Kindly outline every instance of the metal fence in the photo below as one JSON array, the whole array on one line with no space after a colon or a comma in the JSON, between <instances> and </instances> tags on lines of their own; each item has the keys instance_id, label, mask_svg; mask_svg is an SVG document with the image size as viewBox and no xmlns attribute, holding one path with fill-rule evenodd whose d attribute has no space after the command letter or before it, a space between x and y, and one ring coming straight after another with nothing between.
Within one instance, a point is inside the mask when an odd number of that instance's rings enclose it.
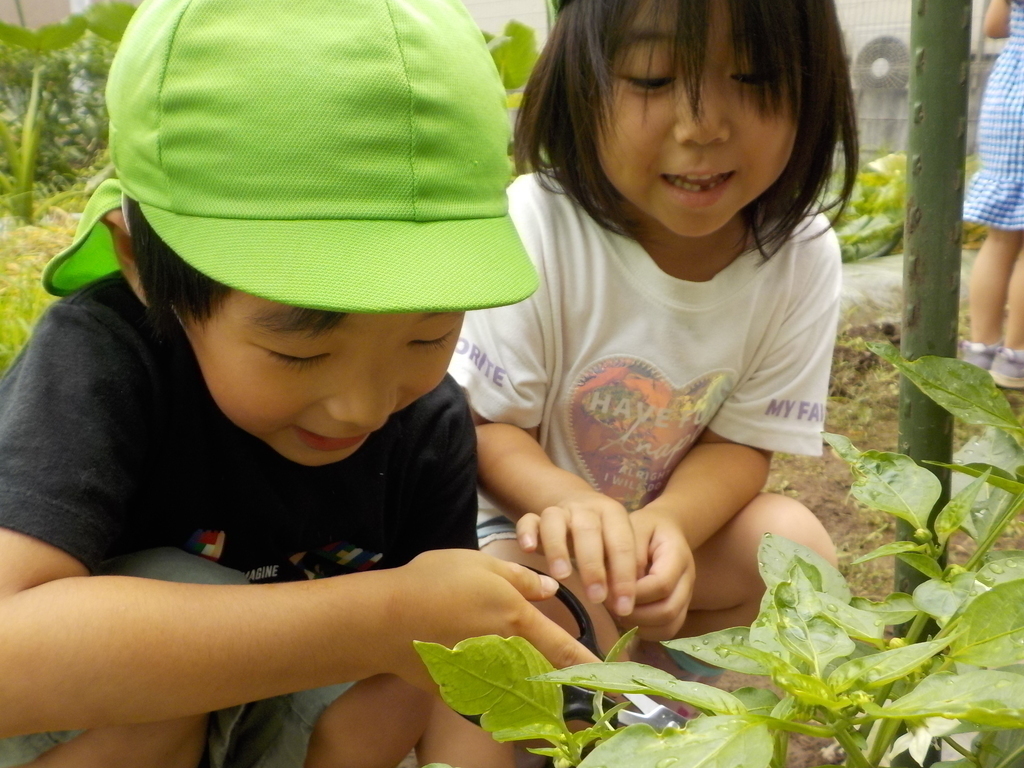
<instances>
[{"instance_id":1,"label":"metal fence","mask_svg":"<svg viewBox=\"0 0 1024 768\"><path fill-rule=\"evenodd\" d=\"M866 157L885 152L906 149L908 118L908 102L907 87L911 65L910 30L913 0L836 0L845 35L853 78L862 151ZM968 128L968 154L975 151L976 124L982 93L994 60L1002 46L1002 42L986 39L981 30L987 0L974 0L972 19L972 47ZM960 75L956 72L949 72L951 83Z\"/></svg>"}]
</instances>

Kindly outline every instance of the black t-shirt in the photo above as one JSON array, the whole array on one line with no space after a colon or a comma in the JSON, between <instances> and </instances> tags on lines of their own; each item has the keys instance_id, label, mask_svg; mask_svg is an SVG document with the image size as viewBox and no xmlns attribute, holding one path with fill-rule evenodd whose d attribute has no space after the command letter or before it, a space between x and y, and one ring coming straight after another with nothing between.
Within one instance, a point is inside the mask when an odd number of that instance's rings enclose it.
<instances>
[{"instance_id":1,"label":"black t-shirt","mask_svg":"<svg viewBox=\"0 0 1024 768\"><path fill-rule=\"evenodd\" d=\"M94 571L103 558L160 546L175 546L246 573L252 582L286 581L403 565L424 550L453 547L475 548L476 476L474 431L467 406L459 387L448 376L436 389L394 415L348 459L321 467L306 467L285 459L264 443L233 425L213 403L186 338L158 341L146 326L143 307L120 276L100 281L52 305L37 325L32 340L0 383L0 525L60 547Z\"/></svg>"}]
</instances>

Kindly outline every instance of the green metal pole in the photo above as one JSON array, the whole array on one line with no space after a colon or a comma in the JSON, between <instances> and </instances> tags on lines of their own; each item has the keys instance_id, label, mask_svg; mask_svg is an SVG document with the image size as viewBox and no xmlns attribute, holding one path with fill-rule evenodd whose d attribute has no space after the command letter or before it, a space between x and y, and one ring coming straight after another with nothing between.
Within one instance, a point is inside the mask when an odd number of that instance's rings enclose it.
<instances>
[{"instance_id":1,"label":"green metal pole","mask_svg":"<svg viewBox=\"0 0 1024 768\"><path fill-rule=\"evenodd\" d=\"M910 125L908 147L908 198L905 237L904 289L905 295L901 353L910 360L926 355L955 357L958 327L962 221L970 64L971 0L914 0L911 32ZM899 450L917 460L951 461L953 418L904 379L900 389L900 426ZM925 577L907 565L897 563L896 588L910 593ZM949 472L934 470L944 485L939 509L949 497ZM912 532L905 524L897 531L901 539L909 538Z\"/></svg>"},{"instance_id":2,"label":"green metal pole","mask_svg":"<svg viewBox=\"0 0 1024 768\"><path fill-rule=\"evenodd\" d=\"M910 122L908 142L908 195L905 231L904 286L905 300L900 353L910 360L926 355L955 357L958 334L962 222L970 65L971 0L914 0L911 32L912 64L909 92ZM952 461L953 418L904 378L900 385L899 450L917 460ZM910 593L926 578L918 571L897 560L895 590ZM949 471L933 468L944 488L933 516L949 499ZM911 539L913 532L908 524L898 521L897 539ZM933 745L924 762L929 766L938 760L938 750ZM906 753L895 760L894 765L909 765Z\"/></svg>"}]
</instances>

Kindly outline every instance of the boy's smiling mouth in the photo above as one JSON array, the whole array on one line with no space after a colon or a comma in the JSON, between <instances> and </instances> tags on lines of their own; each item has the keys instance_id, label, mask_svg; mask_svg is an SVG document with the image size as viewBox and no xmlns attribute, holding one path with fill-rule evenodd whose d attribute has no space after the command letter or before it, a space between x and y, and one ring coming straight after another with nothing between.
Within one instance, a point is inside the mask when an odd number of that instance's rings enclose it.
<instances>
[{"instance_id":1,"label":"boy's smiling mouth","mask_svg":"<svg viewBox=\"0 0 1024 768\"><path fill-rule=\"evenodd\" d=\"M367 438L369 433L347 438L336 438L323 436L309 431L295 425L293 428L300 441L310 448L320 451L338 451L357 446Z\"/></svg>"}]
</instances>

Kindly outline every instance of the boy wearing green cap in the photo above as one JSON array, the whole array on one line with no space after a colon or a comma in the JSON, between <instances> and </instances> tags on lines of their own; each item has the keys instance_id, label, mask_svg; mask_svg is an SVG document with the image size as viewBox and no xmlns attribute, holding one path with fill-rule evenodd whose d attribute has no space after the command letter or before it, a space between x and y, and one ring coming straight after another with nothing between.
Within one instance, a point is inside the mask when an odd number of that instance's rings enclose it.
<instances>
[{"instance_id":1,"label":"boy wearing green cap","mask_svg":"<svg viewBox=\"0 0 1024 768\"><path fill-rule=\"evenodd\" d=\"M120 177L96 190L73 244L47 267L45 285L60 296L0 386L0 764L60 766L391 766L418 741L421 758L471 766L504 759L481 733L440 707L411 641L455 642L479 634L524 635L558 665L590 660L589 654L527 602L552 596L553 581L475 552L473 428L460 391L445 375L465 310L520 301L534 290L536 279L505 211L507 125L502 90L480 35L457 0L146 0L129 26L110 76L111 151Z\"/></svg>"}]
</instances>

